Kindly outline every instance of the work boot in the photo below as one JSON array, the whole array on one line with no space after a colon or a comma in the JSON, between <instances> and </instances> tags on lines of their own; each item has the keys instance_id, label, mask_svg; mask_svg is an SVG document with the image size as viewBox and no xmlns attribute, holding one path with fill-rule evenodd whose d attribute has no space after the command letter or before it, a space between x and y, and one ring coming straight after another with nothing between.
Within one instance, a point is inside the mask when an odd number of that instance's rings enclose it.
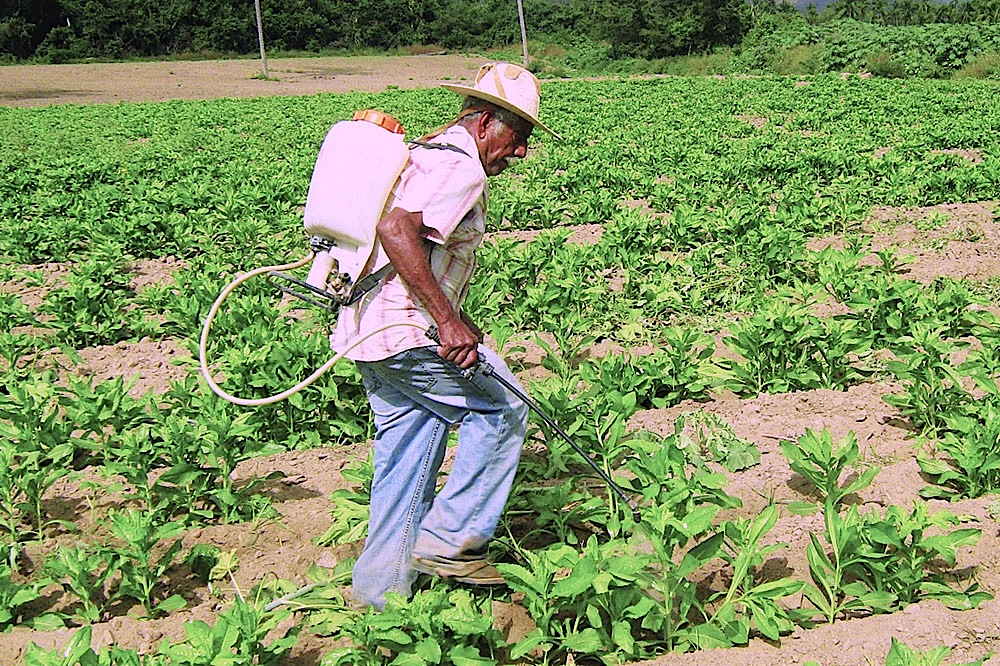
<instances>
[{"instance_id":1,"label":"work boot","mask_svg":"<svg viewBox=\"0 0 1000 666\"><path fill-rule=\"evenodd\" d=\"M483 558L476 558L459 560L437 556L413 556L411 560L411 567L416 571L462 583L473 585L486 586L503 585L505 581L496 568Z\"/></svg>"}]
</instances>

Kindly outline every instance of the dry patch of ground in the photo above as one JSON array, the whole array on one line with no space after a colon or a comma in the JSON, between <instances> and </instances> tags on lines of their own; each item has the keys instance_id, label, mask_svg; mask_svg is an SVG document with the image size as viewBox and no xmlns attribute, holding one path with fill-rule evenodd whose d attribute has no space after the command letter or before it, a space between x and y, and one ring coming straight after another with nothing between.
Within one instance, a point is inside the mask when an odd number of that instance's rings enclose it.
<instances>
[{"instance_id":1,"label":"dry patch of ground","mask_svg":"<svg viewBox=\"0 0 1000 666\"><path fill-rule=\"evenodd\" d=\"M391 86L405 89L430 87L445 81L460 82L473 78L484 58L459 55L416 55L412 56L359 56L268 59L269 79L262 79L262 63L258 60L224 60L13 66L0 66L0 106L36 107L57 104L78 104L282 96L359 91L378 92Z\"/></svg>"}]
</instances>

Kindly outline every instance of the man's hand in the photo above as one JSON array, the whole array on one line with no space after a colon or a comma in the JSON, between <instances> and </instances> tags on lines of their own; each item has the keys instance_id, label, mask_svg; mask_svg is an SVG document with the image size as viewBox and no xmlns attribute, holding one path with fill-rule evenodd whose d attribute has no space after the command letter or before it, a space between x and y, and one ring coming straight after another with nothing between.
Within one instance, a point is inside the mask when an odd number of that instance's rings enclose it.
<instances>
[{"instance_id":1,"label":"man's hand","mask_svg":"<svg viewBox=\"0 0 1000 666\"><path fill-rule=\"evenodd\" d=\"M456 317L437 325L440 338L440 345L438 349L438 355L463 369L471 367L478 359L477 349L480 339L476 332L466 324L464 317Z\"/></svg>"}]
</instances>

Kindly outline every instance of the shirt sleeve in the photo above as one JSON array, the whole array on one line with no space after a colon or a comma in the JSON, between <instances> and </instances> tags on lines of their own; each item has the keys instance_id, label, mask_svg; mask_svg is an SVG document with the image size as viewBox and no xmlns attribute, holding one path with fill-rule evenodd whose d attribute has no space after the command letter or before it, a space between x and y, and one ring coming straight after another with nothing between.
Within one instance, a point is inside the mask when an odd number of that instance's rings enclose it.
<instances>
[{"instance_id":1,"label":"shirt sleeve","mask_svg":"<svg viewBox=\"0 0 1000 666\"><path fill-rule=\"evenodd\" d=\"M421 212L424 225L431 229L428 239L439 244L444 243L466 216L483 194L485 186L485 175L478 169L470 168L467 158L453 158L445 155L446 159L438 159L426 167L418 165L404 173L401 179L399 195L395 205L409 212ZM448 151L433 151L444 153Z\"/></svg>"}]
</instances>

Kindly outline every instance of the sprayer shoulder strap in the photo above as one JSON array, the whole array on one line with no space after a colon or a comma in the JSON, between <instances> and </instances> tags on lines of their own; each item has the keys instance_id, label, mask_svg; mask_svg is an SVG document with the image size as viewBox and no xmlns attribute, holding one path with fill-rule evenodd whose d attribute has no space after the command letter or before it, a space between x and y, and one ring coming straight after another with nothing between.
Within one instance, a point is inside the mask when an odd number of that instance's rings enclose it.
<instances>
[{"instance_id":1,"label":"sprayer shoulder strap","mask_svg":"<svg viewBox=\"0 0 1000 666\"><path fill-rule=\"evenodd\" d=\"M377 270L370 273L358 281L351 291L349 299L345 305L352 305L362 298L365 294L379 285L382 281L394 268L391 263L388 263ZM408 145L432 149L447 150L459 153L467 157L471 157L466 151L459 147L452 144L444 143L433 143L417 141L410 141Z\"/></svg>"},{"instance_id":2,"label":"sprayer shoulder strap","mask_svg":"<svg viewBox=\"0 0 1000 666\"><path fill-rule=\"evenodd\" d=\"M351 291L349 299L345 305L352 305L368 292L375 288L394 268L391 263L388 263L377 270L370 273L361 279L356 283Z\"/></svg>"},{"instance_id":3,"label":"sprayer shoulder strap","mask_svg":"<svg viewBox=\"0 0 1000 666\"><path fill-rule=\"evenodd\" d=\"M467 157L471 157L466 151L459 147L452 144L444 143L434 143L418 141L414 140L409 142L409 145L432 149L448 150L460 153Z\"/></svg>"}]
</instances>

